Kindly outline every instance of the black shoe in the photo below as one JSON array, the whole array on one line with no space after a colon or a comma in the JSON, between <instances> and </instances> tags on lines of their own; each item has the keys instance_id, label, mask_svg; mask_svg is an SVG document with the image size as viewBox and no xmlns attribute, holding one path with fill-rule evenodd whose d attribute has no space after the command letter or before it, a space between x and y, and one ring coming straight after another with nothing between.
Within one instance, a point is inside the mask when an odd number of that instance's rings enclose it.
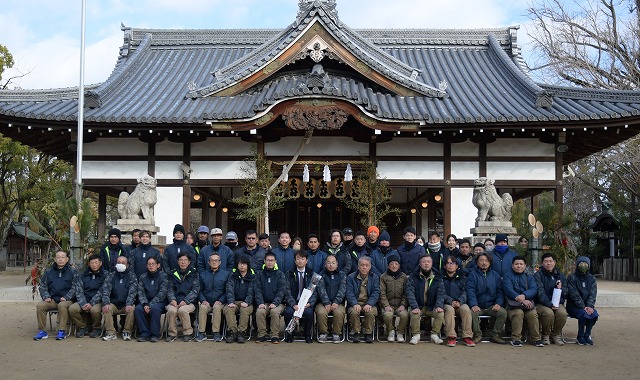
<instances>
[{"instance_id":1,"label":"black shoe","mask_svg":"<svg viewBox=\"0 0 640 380\"><path fill-rule=\"evenodd\" d=\"M194 335L192 334L188 334L183 336L183 342L189 342L193 340L194 339Z\"/></svg>"},{"instance_id":2,"label":"black shoe","mask_svg":"<svg viewBox=\"0 0 640 380\"><path fill-rule=\"evenodd\" d=\"M78 338L83 338L86 334L88 331L88 329L86 328L81 328L75 333L75 337Z\"/></svg>"},{"instance_id":3,"label":"black shoe","mask_svg":"<svg viewBox=\"0 0 640 380\"><path fill-rule=\"evenodd\" d=\"M141 336L137 338L137 342L147 342L149 341L149 337L147 336Z\"/></svg>"},{"instance_id":4,"label":"black shoe","mask_svg":"<svg viewBox=\"0 0 640 380\"><path fill-rule=\"evenodd\" d=\"M242 344L244 344L246 340L243 333L238 333L237 338L237 343Z\"/></svg>"},{"instance_id":5,"label":"black shoe","mask_svg":"<svg viewBox=\"0 0 640 380\"><path fill-rule=\"evenodd\" d=\"M149 340L149 342L154 343L158 342L159 340L159 338L155 336L152 336Z\"/></svg>"},{"instance_id":6,"label":"black shoe","mask_svg":"<svg viewBox=\"0 0 640 380\"><path fill-rule=\"evenodd\" d=\"M293 334L289 333L285 333L285 342L288 343L292 343L294 339Z\"/></svg>"},{"instance_id":7,"label":"black shoe","mask_svg":"<svg viewBox=\"0 0 640 380\"><path fill-rule=\"evenodd\" d=\"M354 334L352 338L352 342L355 343L360 343L361 339L360 341L360 335L358 334Z\"/></svg>"},{"instance_id":8,"label":"black shoe","mask_svg":"<svg viewBox=\"0 0 640 380\"><path fill-rule=\"evenodd\" d=\"M165 339L166 342L173 342L176 338L176 336L172 335L167 335Z\"/></svg>"},{"instance_id":9,"label":"black shoe","mask_svg":"<svg viewBox=\"0 0 640 380\"><path fill-rule=\"evenodd\" d=\"M102 334L102 329L98 328L99 329L93 329L93 331L89 334L90 338L96 338L101 336Z\"/></svg>"},{"instance_id":10,"label":"black shoe","mask_svg":"<svg viewBox=\"0 0 640 380\"><path fill-rule=\"evenodd\" d=\"M232 331L227 331L226 342L227 343L234 343L236 339L236 333L230 332Z\"/></svg>"},{"instance_id":11,"label":"black shoe","mask_svg":"<svg viewBox=\"0 0 640 380\"><path fill-rule=\"evenodd\" d=\"M305 339L305 341L307 344L311 344L312 342L312 338L309 336L308 335Z\"/></svg>"},{"instance_id":12,"label":"black shoe","mask_svg":"<svg viewBox=\"0 0 640 380\"><path fill-rule=\"evenodd\" d=\"M267 341L269 339L265 336L261 336L256 339L256 343L263 343Z\"/></svg>"},{"instance_id":13,"label":"black shoe","mask_svg":"<svg viewBox=\"0 0 640 380\"><path fill-rule=\"evenodd\" d=\"M365 334L365 343L373 343L373 335L371 334Z\"/></svg>"},{"instance_id":14,"label":"black shoe","mask_svg":"<svg viewBox=\"0 0 640 380\"><path fill-rule=\"evenodd\" d=\"M271 338L271 343L275 344L279 344L280 342L279 338L276 336Z\"/></svg>"}]
</instances>

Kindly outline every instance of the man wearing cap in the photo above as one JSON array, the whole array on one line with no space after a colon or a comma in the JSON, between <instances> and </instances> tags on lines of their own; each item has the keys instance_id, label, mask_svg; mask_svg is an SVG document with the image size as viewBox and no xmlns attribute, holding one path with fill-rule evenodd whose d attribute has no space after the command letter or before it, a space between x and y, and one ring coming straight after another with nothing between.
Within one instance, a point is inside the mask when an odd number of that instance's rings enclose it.
<instances>
[{"instance_id":1,"label":"man wearing cap","mask_svg":"<svg viewBox=\"0 0 640 380\"><path fill-rule=\"evenodd\" d=\"M343 241L344 246L348 249L350 249L352 244L353 244L354 233L353 229L349 227L345 227L342 231Z\"/></svg>"},{"instance_id":2,"label":"man wearing cap","mask_svg":"<svg viewBox=\"0 0 640 380\"><path fill-rule=\"evenodd\" d=\"M419 258L426 253L425 252L424 248L416 243L416 228L409 226L404 229L403 236L405 241L403 245L399 246L397 250L400 257L401 271L406 274L409 275L415 271L418 266Z\"/></svg>"},{"instance_id":3,"label":"man wearing cap","mask_svg":"<svg viewBox=\"0 0 640 380\"><path fill-rule=\"evenodd\" d=\"M378 242L377 252L373 252L372 257L374 259L373 266L377 272L381 274L385 272L388 268L388 257L393 254L399 255L397 251L390 247L390 236L387 231L383 231L380 235Z\"/></svg>"},{"instance_id":4,"label":"man wearing cap","mask_svg":"<svg viewBox=\"0 0 640 380\"><path fill-rule=\"evenodd\" d=\"M208 239L209 233L209 229L206 225L202 225L198 227L197 232L198 241L196 242L195 247L194 246L197 255L199 255L202 250L207 246L209 245L209 241Z\"/></svg>"},{"instance_id":5,"label":"man wearing cap","mask_svg":"<svg viewBox=\"0 0 640 380\"><path fill-rule=\"evenodd\" d=\"M129 249L121 243L121 231L116 228L111 228L108 233L108 240L101 248L99 253L104 269L111 272L115 270L115 266L117 262L117 258L122 255L129 257Z\"/></svg>"},{"instance_id":6,"label":"man wearing cap","mask_svg":"<svg viewBox=\"0 0 640 380\"><path fill-rule=\"evenodd\" d=\"M378 238L380 234L379 228L376 226L370 226L367 230L367 245L368 249L372 251L376 249L377 249L378 243Z\"/></svg>"},{"instance_id":7,"label":"man wearing cap","mask_svg":"<svg viewBox=\"0 0 640 380\"><path fill-rule=\"evenodd\" d=\"M190 263L196 263L196 254L193 247L185 242L185 228L180 224L176 224L173 231L173 237L174 235L173 244L166 245L162 259L162 268L170 277L174 271L179 269L178 262L178 255L184 251L188 254Z\"/></svg>"},{"instance_id":8,"label":"man wearing cap","mask_svg":"<svg viewBox=\"0 0 640 380\"><path fill-rule=\"evenodd\" d=\"M404 336L409 319L409 314L407 309L408 305L405 288L407 279L407 275L400 271L400 259L396 252L389 255L386 260L388 263L388 269L380 276L380 297L379 304L386 330L388 334L387 341L392 342L397 341L401 343L405 341ZM397 331L395 327L394 315L397 315L399 321Z\"/></svg>"},{"instance_id":9,"label":"man wearing cap","mask_svg":"<svg viewBox=\"0 0 640 380\"><path fill-rule=\"evenodd\" d=\"M257 343L269 341L275 344L279 343L280 319L283 310L287 287L285 274L276 267L276 258L274 252L267 252L264 259L265 265L264 269L257 273L255 281L254 292L254 298L256 307L256 321L258 332ZM267 329L267 317L271 318L269 329Z\"/></svg>"},{"instance_id":10,"label":"man wearing cap","mask_svg":"<svg viewBox=\"0 0 640 380\"><path fill-rule=\"evenodd\" d=\"M513 258L517 256L517 253L509 248L508 242L508 238L506 234L497 234L496 237L495 246L492 254L492 258L491 269L497 272L502 279L507 274L511 272Z\"/></svg>"},{"instance_id":11,"label":"man wearing cap","mask_svg":"<svg viewBox=\"0 0 640 380\"><path fill-rule=\"evenodd\" d=\"M235 263L235 254L230 248L222 243L222 230L219 228L213 228L211 231L211 243L203 248L198 256L196 267L199 273L209 270L209 258L214 252L218 253L220 262L219 267L224 270L230 272L233 270Z\"/></svg>"},{"instance_id":12,"label":"man wearing cap","mask_svg":"<svg viewBox=\"0 0 640 380\"><path fill-rule=\"evenodd\" d=\"M235 251L239 246L238 241L238 237L237 233L233 231L229 231L225 236L225 245L235 252Z\"/></svg>"},{"instance_id":13,"label":"man wearing cap","mask_svg":"<svg viewBox=\"0 0 640 380\"><path fill-rule=\"evenodd\" d=\"M255 230L251 229L246 231L245 236L245 241L246 245L236 250L235 255L236 257L245 256L250 260L251 269L257 272L263 269L265 255L267 251L258 244L258 236ZM269 236L263 233L260 237L260 241L269 240Z\"/></svg>"},{"instance_id":14,"label":"man wearing cap","mask_svg":"<svg viewBox=\"0 0 640 380\"><path fill-rule=\"evenodd\" d=\"M329 255L333 255L336 259L338 264L338 270L346 275L348 275L351 271L351 260L345 244L342 240L342 232L337 229L333 229L330 233L329 240L325 246L325 250Z\"/></svg>"}]
</instances>

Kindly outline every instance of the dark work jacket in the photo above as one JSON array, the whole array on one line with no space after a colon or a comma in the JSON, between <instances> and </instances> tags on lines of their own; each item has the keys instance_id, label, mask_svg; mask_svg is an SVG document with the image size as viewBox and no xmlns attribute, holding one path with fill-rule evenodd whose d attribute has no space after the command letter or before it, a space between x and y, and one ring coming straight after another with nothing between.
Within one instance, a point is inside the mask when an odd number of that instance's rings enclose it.
<instances>
[{"instance_id":1,"label":"dark work jacket","mask_svg":"<svg viewBox=\"0 0 640 380\"><path fill-rule=\"evenodd\" d=\"M130 252L128 246L124 246L121 242L114 246L107 242L101 248L99 253L102 261L102 266L105 270L110 272L115 271L115 266L117 262L117 258L122 255L123 255L129 258Z\"/></svg>"},{"instance_id":2,"label":"dark work jacket","mask_svg":"<svg viewBox=\"0 0 640 380\"><path fill-rule=\"evenodd\" d=\"M53 299L58 304L63 296L67 300L72 300L75 296L74 278L77 276L77 272L67 263L63 268L59 268L55 263L41 276L39 284L39 291L43 300L49 298Z\"/></svg>"},{"instance_id":3,"label":"dark work jacket","mask_svg":"<svg viewBox=\"0 0 640 380\"><path fill-rule=\"evenodd\" d=\"M445 246L441 240L439 245L441 246L439 251L431 251L430 249L426 248L428 252L427 253L432 257L433 263L433 268L441 274L444 270L444 266L446 259L447 254L447 250ZM426 246L428 247L428 243Z\"/></svg>"},{"instance_id":4,"label":"dark work jacket","mask_svg":"<svg viewBox=\"0 0 640 380\"><path fill-rule=\"evenodd\" d=\"M553 305L551 301L553 297L553 293L556 286L557 281L561 281L562 285L561 291L560 304L563 305L567 299L568 293L568 284L564 275L555 268L552 272L549 272L542 268L538 271L534 275L538 288L538 302L544 306L551 308Z\"/></svg>"},{"instance_id":5,"label":"dark work jacket","mask_svg":"<svg viewBox=\"0 0 640 380\"><path fill-rule=\"evenodd\" d=\"M436 308L443 308L444 304L445 292L442 278L437 272L432 269L429 278L426 277L419 267L412 273L408 277L406 284L406 293L408 304L411 309L427 307L430 311ZM425 287L427 286L427 282L429 282L426 303L424 297Z\"/></svg>"},{"instance_id":6,"label":"dark work jacket","mask_svg":"<svg viewBox=\"0 0 640 380\"><path fill-rule=\"evenodd\" d=\"M571 307L583 309L585 307L589 307L594 308L597 295L597 287L596 278L591 273L581 274L576 272L576 273L570 275L567 280L568 284L568 292L567 307Z\"/></svg>"},{"instance_id":7,"label":"dark work jacket","mask_svg":"<svg viewBox=\"0 0 640 380\"><path fill-rule=\"evenodd\" d=\"M296 268L295 263L295 254L294 250L290 246L286 249L281 246L272 249L272 251L275 254L277 263L278 269L284 273L285 273Z\"/></svg>"},{"instance_id":8,"label":"dark work jacket","mask_svg":"<svg viewBox=\"0 0 640 380\"><path fill-rule=\"evenodd\" d=\"M467 278L466 286L467 294L467 303L469 307L477 306L483 309L492 307L496 304L503 306L505 302L501 277L497 272L489 268L488 272L484 272L479 268L477 268L471 272Z\"/></svg>"},{"instance_id":9,"label":"dark work jacket","mask_svg":"<svg viewBox=\"0 0 640 380\"><path fill-rule=\"evenodd\" d=\"M95 274L88 266L83 273L76 277L75 290L77 302L82 306L90 302L92 306L101 302L102 298L101 289L105 280L107 273L102 267Z\"/></svg>"},{"instance_id":10,"label":"dark work jacket","mask_svg":"<svg viewBox=\"0 0 640 380\"><path fill-rule=\"evenodd\" d=\"M195 242L193 246L196 253L196 256L199 256L202 251L206 246L210 245L209 241L207 240L201 241L203 240L197 240L199 241Z\"/></svg>"},{"instance_id":11,"label":"dark work jacket","mask_svg":"<svg viewBox=\"0 0 640 380\"><path fill-rule=\"evenodd\" d=\"M335 303L339 305L343 304L346 296L346 275L339 271L329 272L323 271L321 273L322 279L316 288L319 300L326 306Z\"/></svg>"},{"instance_id":12,"label":"dark work jacket","mask_svg":"<svg viewBox=\"0 0 640 380\"><path fill-rule=\"evenodd\" d=\"M458 264L459 270L461 270L465 275L466 276L477 267L476 263L475 258L471 253L469 256L465 257L461 255L457 255L456 258Z\"/></svg>"},{"instance_id":13,"label":"dark work jacket","mask_svg":"<svg viewBox=\"0 0 640 380\"><path fill-rule=\"evenodd\" d=\"M253 303L254 297L254 293L255 271L251 267L243 278L241 274L236 268L230 274L226 284L226 303L229 304L238 301L242 301L250 305Z\"/></svg>"},{"instance_id":14,"label":"dark work jacket","mask_svg":"<svg viewBox=\"0 0 640 380\"><path fill-rule=\"evenodd\" d=\"M442 277L445 291L444 303L450 305L451 305L453 301L457 301L464 305L467 301L466 288L466 277L464 273L461 269L457 269L459 270L451 277L445 272Z\"/></svg>"},{"instance_id":15,"label":"dark work jacket","mask_svg":"<svg viewBox=\"0 0 640 380\"><path fill-rule=\"evenodd\" d=\"M421 256L425 254L424 247L417 244L416 245L415 240L412 246L408 246L406 242L400 246L399 246L397 250L400 258L401 271L408 275L414 272L418 267L419 261Z\"/></svg>"},{"instance_id":16,"label":"dark work jacket","mask_svg":"<svg viewBox=\"0 0 640 380\"><path fill-rule=\"evenodd\" d=\"M307 267L313 271L313 272L317 273L321 272L324 268L324 264L327 256L327 253L319 249L315 250L317 251L307 250L308 256L308 260Z\"/></svg>"},{"instance_id":17,"label":"dark work jacket","mask_svg":"<svg viewBox=\"0 0 640 380\"><path fill-rule=\"evenodd\" d=\"M102 302L103 306L108 305L111 303L120 309L126 306L132 306L134 305L137 293L137 279L130 267L124 272L109 272L106 277L101 291Z\"/></svg>"},{"instance_id":18,"label":"dark work jacket","mask_svg":"<svg viewBox=\"0 0 640 380\"><path fill-rule=\"evenodd\" d=\"M149 257L154 257L158 258L160 263L162 262L160 251L152 246L151 243L145 245L141 243L138 247L131 252L129 260L130 266L135 274L137 278L138 278L147 271L146 265Z\"/></svg>"},{"instance_id":19,"label":"dark work jacket","mask_svg":"<svg viewBox=\"0 0 640 380\"><path fill-rule=\"evenodd\" d=\"M155 304L167 304L167 295L169 282L168 279L168 275L164 272L159 270L152 274L148 271L141 276L138 280L138 300L141 305L145 306Z\"/></svg>"},{"instance_id":20,"label":"dark work jacket","mask_svg":"<svg viewBox=\"0 0 640 380\"><path fill-rule=\"evenodd\" d=\"M536 301L538 292L537 283L533 276L526 273L518 274L512 270L504 276L502 281L504 294L505 299L515 300L515 298L521 294L525 294L526 300Z\"/></svg>"},{"instance_id":21,"label":"dark work jacket","mask_svg":"<svg viewBox=\"0 0 640 380\"><path fill-rule=\"evenodd\" d=\"M162 265L163 271L169 275L171 275L173 271L179 269L177 261L179 253L183 252L187 252L189 258L192 266L196 264L197 260L196 253L192 245L186 244L185 240L176 240L174 237L173 244L166 245L162 259Z\"/></svg>"},{"instance_id":22,"label":"dark work jacket","mask_svg":"<svg viewBox=\"0 0 640 380\"><path fill-rule=\"evenodd\" d=\"M287 288L285 297L286 303L288 306L292 307L298 303L299 299L297 294L302 290L299 288L298 277L298 272L297 268L292 271L287 272L286 276L287 282ZM304 285L303 289L309 287L314 274L313 270L305 267L304 278ZM312 306L316 304L317 294L314 289L308 303L312 305Z\"/></svg>"},{"instance_id":23,"label":"dark work jacket","mask_svg":"<svg viewBox=\"0 0 640 380\"><path fill-rule=\"evenodd\" d=\"M358 279L359 271L351 274L347 277L346 292L347 306L352 307L358 304L358 299L360 291L360 286L363 280ZM380 281L379 276L372 272L369 272L368 276L367 289L368 298L366 304L376 308L380 295Z\"/></svg>"},{"instance_id":24,"label":"dark work jacket","mask_svg":"<svg viewBox=\"0 0 640 380\"><path fill-rule=\"evenodd\" d=\"M235 256L233 252L230 248L222 243L216 247L212 244L206 246L202 249L198 255L197 262L197 268L198 272L202 273L203 271L210 270L210 266L208 261L211 255L215 252L219 254L220 260L220 266L219 268L230 272L234 269L235 263Z\"/></svg>"},{"instance_id":25,"label":"dark work jacket","mask_svg":"<svg viewBox=\"0 0 640 380\"><path fill-rule=\"evenodd\" d=\"M387 257L392 254L396 254L399 256L398 252L394 249L390 247L386 250L379 246L376 250L372 252L372 268L375 272L381 276L383 274L387 271L388 267Z\"/></svg>"},{"instance_id":26,"label":"dark work jacket","mask_svg":"<svg viewBox=\"0 0 640 380\"><path fill-rule=\"evenodd\" d=\"M270 304L274 304L277 306L284 303L287 288L285 275L282 271L274 269L266 269L266 268L256 274L256 281L254 287L255 304L259 306L261 304L269 305Z\"/></svg>"},{"instance_id":27,"label":"dark work jacket","mask_svg":"<svg viewBox=\"0 0 640 380\"><path fill-rule=\"evenodd\" d=\"M241 255L249 258L250 262L250 267L256 272L261 271L264 264L265 255L267 251L258 245L254 249L250 250L246 246L239 248L235 250L235 254L236 262Z\"/></svg>"},{"instance_id":28,"label":"dark work jacket","mask_svg":"<svg viewBox=\"0 0 640 380\"><path fill-rule=\"evenodd\" d=\"M348 251L351 262L351 273L358 271L358 262L359 258L363 256L367 256L371 259L371 250L367 246L365 242L365 245L361 247L356 246L355 244L350 247L352 248ZM374 261L372 258L371 263L373 268ZM379 276L377 270L373 272Z\"/></svg>"},{"instance_id":29,"label":"dark work jacket","mask_svg":"<svg viewBox=\"0 0 640 380\"><path fill-rule=\"evenodd\" d=\"M348 253L347 248L344 243L340 243L339 247L332 247L330 243L326 243L325 249L324 249L327 254L335 256L338 263L338 270L346 275L351 274L351 260Z\"/></svg>"},{"instance_id":30,"label":"dark work jacket","mask_svg":"<svg viewBox=\"0 0 640 380\"><path fill-rule=\"evenodd\" d=\"M179 269L172 272L170 276L170 283L168 287L167 298L168 302L175 301L179 304L183 301L188 304L192 304L197 300L200 289L200 280L198 272L192 266L183 271Z\"/></svg>"},{"instance_id":31,"label":"dark work jacket","mask_svg":"<svg viewBox=\"0 0 640 380\"><path fill-rule=\"evenodd\" d=\"M200 302L206 301L212 305L217 301L219 301L224 304L227 303L227 299L226 295L227 289L227 283L229 278L230 272L220 269L214 272L210 269L200 273L200 291L199 298Z\"/></svg>"},{"instance_id":32,"label":"dark work jacket","mask_svg":"<svg viewBox=\"0 0 640 380\"><path fill-rule=\"evenodd\" d=\"M504 276L512 271L513 258L517 256L516 252L509 248L504 254L500 254L495 248L491 254L492 256L491 269L495 271L503 278Z\"/></svg>"}]
</instances>

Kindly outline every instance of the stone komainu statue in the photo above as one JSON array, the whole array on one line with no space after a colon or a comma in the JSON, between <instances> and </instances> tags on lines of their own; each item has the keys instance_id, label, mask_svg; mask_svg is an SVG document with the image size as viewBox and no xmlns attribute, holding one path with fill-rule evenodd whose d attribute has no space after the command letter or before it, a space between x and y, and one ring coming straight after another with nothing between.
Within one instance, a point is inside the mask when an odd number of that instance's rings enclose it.
<instances>
[{"instance_id":1,"label":"stone komainu statue","mask_svg":"<svg viewBox=\"0 0 640 380\"><path fill-rule=\"evenodd\" d=\"M474 206L478 209L478 215L475 222L490 221L510 221L513 202L511 195L508 193L503 194L502 197L499 196L494 185L494 180L484 177L474 180L474 188L472 202Z\"/></svg>"},{"instance_id":2,"label":"stone komainu statue","mask_svg":"<svg viewBox=\"0 0 640 380\"><path fill-rule=\"evenodd\" d=\"M122 192L120 194L118 202L118 211L121 219L143 219L152 220L154 216L153 212L155 204L157 203L157 193L156 189L157 183L156 179L148 175L138 179L138 184L132 193Z\"/></svg>"}]
</instances>

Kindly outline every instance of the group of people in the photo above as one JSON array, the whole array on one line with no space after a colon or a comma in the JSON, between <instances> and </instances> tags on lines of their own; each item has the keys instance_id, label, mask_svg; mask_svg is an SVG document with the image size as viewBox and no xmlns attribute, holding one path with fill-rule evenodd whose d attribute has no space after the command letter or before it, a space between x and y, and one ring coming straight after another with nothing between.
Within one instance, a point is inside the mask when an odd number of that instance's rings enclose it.
<instances>
[{"instance_id":1,"label":"group of people","mask_svg":"<svg viewBox=\"0 0 640 380\"><path fill-rule=\"evenodd\" d=\"M597 293L595 277L589 273L590 261L585 257L578 257L575 272L566 278L556 267L556 259L550 252L543 255L540 270L531 275L524 258L509 248L507 235L502 234L472 246L468 240L449 235L443 243L437 231L429 233L427 241L418 245L415 227L406 227L403 232L404 242L396 249L390 248L390 234L371 225L365 233L348 228L332 230L324 246L314 233L296 245L288 232L280 232L277 246L271 247L269 236L252 230L245 231L245 246L239 246L237 233L229 230L223 242L222 229L200 226L190 242L182 225L177 224L173 231L173 243L166 246L162 253L151 245L151 234L147 231L135 231L132 246L122 245L120 230L110 229L108 241L97 254L91 255L83 272L78 272L70 266L68 254L62 251L56 253L53 265L41 277L39 289L43 300L37 304L38 332L34 340L48 339L45 322L47 311L58 311L58 340L66 339L69 317L75 325L77 339L87 335L108 341L117 339L116 316L121 315L122 340L131 340L135 323L139 342L158 342L161 337L161 315L166 313L167 326L166 341L177 340L177 320L182 323L183 341L205 341L208 325L213 341L221 341L245 343L253 315L257 332L256 342L280 343L281 315L287 324L297 315L302 328L301 339L311 344L313 325L317 326L318 343L350 341L373 343L376 320L380 315L389 342L409 342L415 345L421 341L421 323L424 316L430 321L430 342L455 347L458 339L456 316L460 319L462 343L471 347L482 340L480 317L491 316L490 340L499 344L508 344L503 337L507 318L511 326L511 346L522 346L524 324L533 345L541 347L550 344L563 345L562 330L569 316L578 319L578 345L592 345L591 331L599 316L594 307ZM294 334L285 331L283 341L294 342ZM314 290L309 298L302 298L304 289ZM342 336L346 317L349 332ZM198 315L195 332L192 315ZM221 331L223 318L226 323L226 331Z\"/></svg>"}]
</instances>

